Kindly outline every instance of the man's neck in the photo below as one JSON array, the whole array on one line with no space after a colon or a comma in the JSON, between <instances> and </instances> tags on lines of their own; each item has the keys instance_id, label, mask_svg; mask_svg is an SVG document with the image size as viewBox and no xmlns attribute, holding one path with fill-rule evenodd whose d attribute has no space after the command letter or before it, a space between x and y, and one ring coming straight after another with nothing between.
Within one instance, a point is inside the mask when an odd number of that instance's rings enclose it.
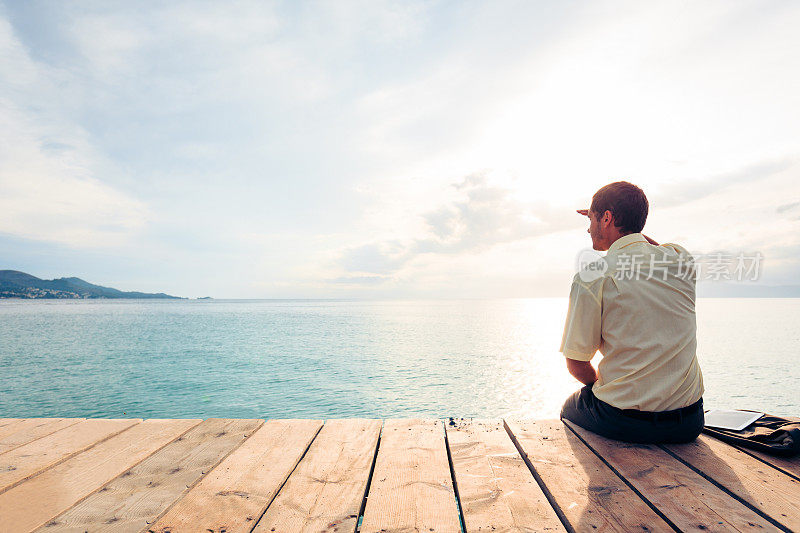
<instances>
[{"instance_id":1,"label":"man's neck","mask_svg":"<svg viewBox=\"0 0 800 533\"><path fill-rule=\"evenodd\" d=\"M628 232L629 233L622 233L618 231L616 231L614 235L609 236L608 241L608 245L605 250L609 250L614 243L615 242L621 238L632 233Z\"/></svg>"},{"instance_id":2,"label":"man's neck","mask_svg":"<svg viewBox=\"0 0 800 533\"><path fill-rule=\"evenodd\" d=\"M630 232L626 233L620 233L605 250L608 251L622 247L635 242L649 242L658 246L658 244L638 232ZM627 242L622 243L618 240L632 236L634 237L626 239Z\"/></svg>"}]
</instances>

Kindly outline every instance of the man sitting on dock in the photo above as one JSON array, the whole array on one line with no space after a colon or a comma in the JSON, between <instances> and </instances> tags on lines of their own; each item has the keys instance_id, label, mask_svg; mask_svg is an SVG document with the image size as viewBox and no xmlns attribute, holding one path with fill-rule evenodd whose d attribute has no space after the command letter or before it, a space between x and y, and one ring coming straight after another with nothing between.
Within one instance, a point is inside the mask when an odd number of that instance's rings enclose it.
<instances>
[{"instance_id":1,"label":"man sitting on dock","mask_svg":"<svg viewBox=\"0 0 800 533\"><path fill-rule=\"evenodd\" d=\"M617 440L642 443L688 442L699 436L704 424L702 403L703 381L696 355L695 278L692 256L681 246L674 244L660 245L641 233L647 217L649 205L642 189L628 182L615 182L601 188L593 197L590 209L577 211L590 219L589 233L595 250L608 252L580 270L573 279L568 313L560 351L565 355L569 373L586 385L568 398L562 409L561 417L595 433ZM604 355L596 371L590 362L598 350Z\"/></svg>"}]
</instances>

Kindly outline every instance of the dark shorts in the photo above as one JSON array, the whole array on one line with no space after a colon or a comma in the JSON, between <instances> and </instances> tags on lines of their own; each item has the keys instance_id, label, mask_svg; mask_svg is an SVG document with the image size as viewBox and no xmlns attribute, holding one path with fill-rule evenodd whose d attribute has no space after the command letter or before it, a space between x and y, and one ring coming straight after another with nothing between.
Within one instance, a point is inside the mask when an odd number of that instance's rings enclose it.
<instances>
[{"instance_id":1,"label":"dark shorts","mask_svg":"<svg viewBox=\"0 0 800 533\"><path fill-rule=\"evenodd\" d=\"M693 405L672 411L652 412L619 409L595 397L590 386L585 386L567 399L562 408L561 418L570 421L583 428L605 437L617 440L636 443L683 443L693 441L702 431L704 424L704 418L702 398Z\"/></svg>"}]
</instances>

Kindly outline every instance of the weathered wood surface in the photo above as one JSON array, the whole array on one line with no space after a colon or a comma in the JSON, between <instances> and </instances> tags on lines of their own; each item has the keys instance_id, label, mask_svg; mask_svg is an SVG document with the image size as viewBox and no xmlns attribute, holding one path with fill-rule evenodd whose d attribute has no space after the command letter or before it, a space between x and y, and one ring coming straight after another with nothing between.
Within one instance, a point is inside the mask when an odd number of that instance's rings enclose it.
<instances>
[{"instance_id":1,"label":"weathered wood surface","mask_svg":"<svg viewBox=\"0 0 800 533\"><path fill-rule=\"evenodd\" d=\"M29 531L37 528L132 467L197 424L201 420L148 420L137 424L122 432L8 490L0 495L0 529L15 533Z\"/></svg>"},{"instance_id":2,"label":"weathered wood surface","mask_svg":"<svg viewBox=\"0 0 800 533\"><path fill-rule=\"evenodd\" d=\"M800 531L800 480L790 477L747 454L720 441L701 434L699 439L693 443L676 445L665 445L664 447L706 477L712 479L732 494L751 505L789 529Z\"/></svg>"},{"instance_id":3,"label":"weathered wood surface","mask_svg":"<svg viewBox=\"0 0 800 533\"><path fill-rule=\"evenodd\" d=\"M464 531L730 531L800 531L800 480L795 475L800 458L761 457L704 436L689 445L638 446L608 440L560 421L442 420L233 420L147 420L5 419L0 423L0 467L0 533L44 532L205 532L209 533L322 531L337 532L455 532Z\"/></svg>"},{"instance_id":4,"label":"weathered wood surface","mask_svg":"<svg viewBox=\"0 0 800 533\"><path fill-rule=\"evenodd\" d=\"M85 419L77 418L55 418L53 419L28 419L20 422L20 424L11 426L10 431L2 431L7 428L0 428L0 455L9 451L72 425L76 424Z\"/></svg>"},{"instance_id":5,"label":"weathered wood surface","mask_svg":"<svg viewBox=\"0 0 800 533\"><path fill-rule=\"evenodd\" d=\"M208 419L193 428L108 484L100 490L45 525L38 531L55 533L112 532L139 532L146 528L175 501L239 445L262 424L262 420L236 420Z\"/></svg>"},{"instance_id":6,"label":"weathered wood surface","mask_svg":"<svg viewBox=\"0 0 800 533\"><path fill-rule=\"evenodd\" d=\"M14 426L25 420L26 419L8 418L0 418L0 438L1 438L15 431ZM42 418L41 421L48 421L53 419L46 418Z\"/></svg>"},{"instance_id":7,"label":"weathered wood surface","mask_svg":"<svg viewBox=\"0 0 800 533\"><path fill-rule=\"evenodd\" d=\"M29 428L45 426L54 422L65 420L73 420L77 421L81 419L46 418L36 418L32 419L0 419L0 442L5 442L6 439L16 434L28 434L32 430Z\"/></svg>"},{"instance_id":8,"label":"weathered wood surface","mask_svg":"<svg viewBox=\"0 0 800 533\"><path fill-rule=\"evenodd\" d=\"M140 420L110 420L95 419L83 421L9 451L0 456L0 492L7 490L26 479L103 441L137 424Z\"/></svg>"},{"instance_id":9,"label":"weathered wood surface","mask_svg":"<svg viewBox=\"0 0 800 533\"><path fill-rule=\"evenodd\" d=\"M0 418L0 428L1 428L11 423L23 419L11 418Z\"/></svg>"},{"instance_id":10,"label":"weathered wood surface","mask_svg":"<svg viewBox=\"0 0 800 533\"><path fill-rule=\"evenodd\" d=\"M784 457L772 456L762 452L750 449L735 447L738 449L756 458L778 470L799 480L800 480L800 456L788 457Z\"/></svg>"},{"instance_id":11,"label":"weathered wood surface","mask_svg":"<svg viewBox=\"0 0 800 533\"><path fill-rule=\"evenodd\" d=\"M354 420L327 420L305 456L255 528L254 533L279 531L304 532L335 531L355 531L381 429L381 420Z\"/></svg>"},{"instance_id":12,"label":"weathered wood surface","mask_svg":"<svg viewBox=\"0 0 800 533\"><path fill-rule=\"evenodd\" d=\"M626 444L604 438L568 422L566 422L587 444L635 488L641 496L651 502L666 518L682 531L780 531L775 526L656 445Z\"/></svg>"},{"instance_id":13,"label":"weathered wood surface","mask_svg":"<svg viewBox=\"0 0 800 533\"><path fill-rule=\"evenodd\" d=\"M566 531L563 525L511 440L502 422L497 420L473 420L455 419L446 424L446 429L456 482L466 529L470 531L502 531L511 532L536 531Z\"/></svg>"},{"instance_id":14,"label":"weathered wood surface","mask_svg":"<svg viewBox=\"0 0 800 533\"><path fill-rule=\"evenodd\" d=\"M214 533L250 532L295 467L322 426L322 422L315 420L271 420L266 423L204 478L147 530L156 533L172 533L206 531Z\"/></svg>"},{"instance_id":15,"label":"weathered wood surface","mask_svg":"<svg viewBox=\"0 0 800 533\"><path fill-rule=\"evenodd\" d=\"M627 532L634 531L673 532L671 528L598 457L558 420L544 421L508 421L507 425L516 442L547 489L554 504L575 531L606 531Z\"/></svg>"},{"instance_id":16,"label":"weathered wood surface","mask_svg":"<svg viewBox=\"0 0 800 533\"><path fill-rule=\"evenodd\" d=\"M384 531L411 531L460 532L460 523L446 449L443 426L441 420L387 420L384 425L372 480L361 528L363 533L378 533Z\"/></svg>"}]
</instances>

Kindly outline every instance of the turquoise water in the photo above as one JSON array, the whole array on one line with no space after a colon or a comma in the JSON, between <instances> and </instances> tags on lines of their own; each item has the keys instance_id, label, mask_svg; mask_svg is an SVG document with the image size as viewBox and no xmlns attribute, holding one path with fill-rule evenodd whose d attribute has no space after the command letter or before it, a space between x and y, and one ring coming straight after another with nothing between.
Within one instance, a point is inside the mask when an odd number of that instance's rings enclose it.
<instances>
[{"instance_id":1,"label":"turquoise water","mask_svg":"<svg viewBox=\"0 0 800 533\"><path fill-rule=\"evenodd\" d=\"M566 372L559 348L567 299L414 301L144 301L122 300L88 301L0 300L0 417L269 417L292 418L452 416L477 417L523 416L555 417L565 396L580 386ZM784 415L800 415L800 372L796 363L800 337L800 299L700 299L698 303L698 355L706 381L706 406L756 409Z\"/></svg>"}]
</instances>

